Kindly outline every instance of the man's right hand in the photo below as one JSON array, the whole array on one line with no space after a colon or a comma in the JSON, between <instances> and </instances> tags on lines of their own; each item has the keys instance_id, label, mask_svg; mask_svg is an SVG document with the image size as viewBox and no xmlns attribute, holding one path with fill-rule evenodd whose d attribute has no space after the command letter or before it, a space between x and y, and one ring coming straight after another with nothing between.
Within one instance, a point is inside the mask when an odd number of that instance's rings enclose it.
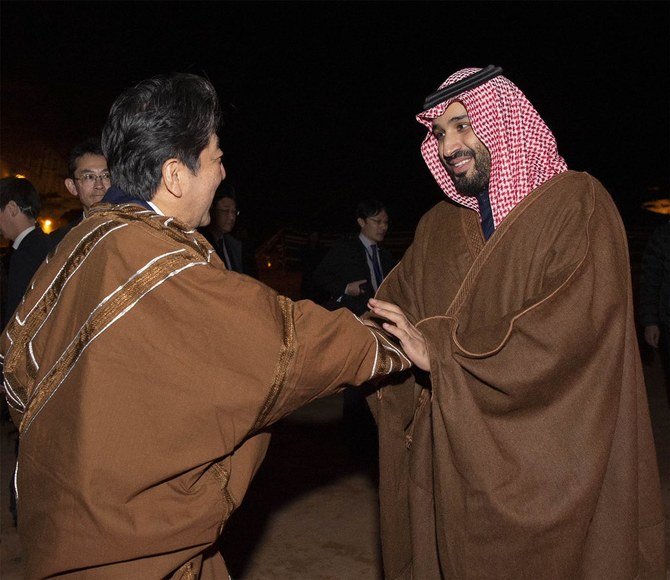
<instances>
[{"instance_id":1,"label":"man's right hand","mask_svg":"<svg viewBox=\"0 0 670 580\"><path fill-rule=\"evenodd\" d=\"M345 290L345 294L349 296L353 296L354 297L359 296L364 293L364 290L360 287L368 281L364 279L352 282L351 282L346 286Z\"/></svg>"},{"instance_id":2,"label":"man's right hand","mask_svg":"<svg viewBox=\"0 0 670 580\"><path fill-rule=\"evenodd\" d=\"M650 346L654 348L658 348L659 344L660 334L660 327L657 325L649 325L644 327L644 336L646 343Z\"/></svg>"}]
</instances>

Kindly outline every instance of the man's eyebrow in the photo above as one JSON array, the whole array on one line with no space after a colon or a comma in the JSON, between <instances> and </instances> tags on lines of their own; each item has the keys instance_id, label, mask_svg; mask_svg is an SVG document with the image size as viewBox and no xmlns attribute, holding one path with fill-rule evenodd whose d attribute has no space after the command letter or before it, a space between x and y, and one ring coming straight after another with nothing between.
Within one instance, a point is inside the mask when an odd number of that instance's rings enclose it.
<instances>
[{"instance_id":1,"label":"man's eyebrow","mask_svg":"<svg viewBox=\"0 0 670 580\"><path fill-rule=\"evenodd\" d=\"M468 120L469 122L469 116L466 114L461 115L455 116L449 119L446 124L451 124L464 120ZM433 131L442 129L441 125L434 122L432 123L431 130Z\"/></svg>"},{"instance_id":2,"label":"man's eyebrow","mask_svg":"<svg viewBox=\"0 0 670 580\"><path fill-rule=\"evenodd\" d=\"M450 121L447 122L451 123L460 121L465 120L469 120L469 118L467 114L465 114L463 115L455 116L448 120Z\"/></svg>"}]
</instances>

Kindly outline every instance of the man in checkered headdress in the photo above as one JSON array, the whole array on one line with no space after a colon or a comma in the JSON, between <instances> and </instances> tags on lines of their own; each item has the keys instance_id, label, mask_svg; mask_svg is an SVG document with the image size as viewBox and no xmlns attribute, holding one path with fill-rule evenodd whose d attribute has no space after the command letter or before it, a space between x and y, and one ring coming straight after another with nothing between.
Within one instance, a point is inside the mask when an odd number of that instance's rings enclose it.
<instances>
[{"instance_id":1,"label":"man in checkered headdress","mask_svg":"<svg viewBox=\"0 0 670 580\"><path fill-rule=\"evenodd\" d=\"M404 310L411 326L399 324L419 342L424 341L431 374L412 373L402 384L391 384L369 397L380 430L381 530L386 578L543 578L664 578L664 522L657 466L634 326L626 235L614 203L602 185L590 175L568 170L551 132L522 92L494 67L456 72L428 99L417 119L429 129L421 150L428 167L449 199L436 205L420 221L413 245L382 285L371 305L374 314L398 322Z\"/></svg>"}]
</instances>

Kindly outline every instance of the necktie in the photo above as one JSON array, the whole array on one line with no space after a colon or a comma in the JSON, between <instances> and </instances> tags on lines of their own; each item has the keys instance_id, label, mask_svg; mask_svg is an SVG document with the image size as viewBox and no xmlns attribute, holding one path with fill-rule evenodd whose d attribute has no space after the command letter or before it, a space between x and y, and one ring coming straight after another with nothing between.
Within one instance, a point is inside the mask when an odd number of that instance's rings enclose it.
<instances>
[{"instance_id":1,"label":"necktie","mask_svg":"<svg viewBox=\"0 0 670 580\"><path fill-rule=\"evenodd\" d=\"M481 225L485 239L488 240L494 232L494 224L488 191L488 189L476 196L479 205L481 220Z\"/></svg>"},{"instance_id":2,"label":"necktie","mask_svg":"<svg viewBox=\"0 0 670 580\"><path fill-rule=\"evenodd\" d=\"M221 237L219 241L220 251L221 256L223 259L227 269L232 271L232 268L229 256L226 248L225 241L223 237Z\"/></svg>"},{"instance_id":3,"label":"necktie","mask_svg":"<svg viewBox=\"0 0 670 580\"><path fill-rule=\"evenodd\" d=\"M376 284L377 288L381 283L383 278L378 258L378 251L377 247L374 243L370 248L372 255L371 259L373 267L374 275L376 280Z\"/></svg>"}]
</instances>

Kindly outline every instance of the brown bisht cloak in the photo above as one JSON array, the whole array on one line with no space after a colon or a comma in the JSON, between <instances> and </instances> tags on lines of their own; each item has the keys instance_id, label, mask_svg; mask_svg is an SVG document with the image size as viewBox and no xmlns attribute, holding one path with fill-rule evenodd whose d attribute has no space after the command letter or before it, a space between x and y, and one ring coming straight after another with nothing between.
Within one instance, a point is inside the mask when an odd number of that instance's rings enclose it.
<instances>
[{"instance_id":1,"label":"brown bisht cloak","mask_svg":"<svg viewBox=\"0 0 670 580\"><path fill-rule=\"evenodd\" d=\"M309 302L292 302L251 278L227 271L205 239L179 222L133 205L97 207L85 221L69 233L33 279L33 285L1 338L6 395L20 435L17 476L19 529L27 579L60 576L83 578L228 578L224 562L212 546L233 509L239 505L265 453L269 439L263 428L313 399L333 392L343 383L358 384L408 362L376 331L372 332L347 311L329 312Z\"/></svg>"},{"instance_id":2,"label":"brown bisht cloak","mask_svg":"<svg viewBox=\"0 0 670 580\"><path fill-rule=\"evenodd\" d=\"M430 390L425 375L379 391L369 399L380 428L380 490L382 548L387 579L604 579L664 578L664 523L657 466L633 318L626 235L616 208L601 184L585 173L566 172L548 180L515 207L485 244L476 212L447 202L438 203L421 221L412 247L379 289L377 297L398 304L426 337L431 361Z\"/></svg>"}]
</instances>

